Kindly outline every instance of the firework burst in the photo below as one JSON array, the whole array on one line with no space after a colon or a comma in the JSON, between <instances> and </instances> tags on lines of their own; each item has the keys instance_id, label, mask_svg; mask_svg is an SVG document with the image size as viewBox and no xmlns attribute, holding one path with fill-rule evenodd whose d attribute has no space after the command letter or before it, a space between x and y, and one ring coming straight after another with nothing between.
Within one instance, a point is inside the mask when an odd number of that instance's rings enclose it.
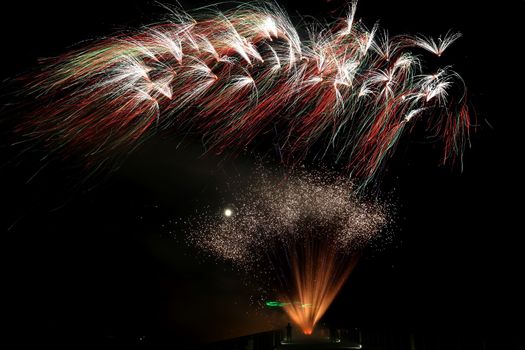
<instances>
[{"instance_id":1,"label":"firework burst","mask_svg":"<svg viewBox=\"0 0 525 350\"><path fill-rule=\"evenodd\" d=\"M201 134L206 148L219 153L233 147L244 149L258 136L276 129L276 142L284 161L293 163L302 160L315 146L336 155L337 162L347 162L350 173L365 183L374 177L391 154L401 136L410 131L415 122L424 120L428 131L444 141L444 160L461 155L467 140L470 123L463 80L449 68L424 74L418 52L428 51L440 57L460 35L452 32L437 40L421 36L391 36L376 25L369 29L355 17L357 3L353 2L347 17L324 27L317 25L305 30L310 35L302 40L290 19L277 5L245 4L224 12L201 9L192 16L180 10L172 10L170 19L130 33L115 35L50 60L26 81L25 91L31 98L34 109L17 130L28 140L44 144L47 148L64 155L78 154L93 163L131 149L156 132L166 130Z\"/></svg>"},{"instance_id":2,"label":"firework burst","mask_svg":"<svg viewBox=\"0 0 525 350\"><path fill-rule=\"evenodd\" d=\"M221 215L203 215L197 219L189 241L214 257L230 262L248 274L252 280L256 275L272 286L272 294L280 299L286 313L306 334L311 334L316 324L326 311L347 279L365 246L386 227L389 221L386 207L376 202L366 201L355 194L353 185L348 179L327 174L298 172L279 182L259 170L262 176L236 198L235 209L228 209Z\"/></svg>"}]
</instances>

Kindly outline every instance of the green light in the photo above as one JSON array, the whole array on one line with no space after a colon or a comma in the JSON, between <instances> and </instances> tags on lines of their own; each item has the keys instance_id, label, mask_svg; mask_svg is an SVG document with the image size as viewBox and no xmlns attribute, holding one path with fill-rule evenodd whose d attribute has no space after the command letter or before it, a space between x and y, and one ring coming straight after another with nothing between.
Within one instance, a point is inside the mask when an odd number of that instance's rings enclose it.
<instances>
[{"instance_id":1,"label":"green light","mask_svg":"<svg viewBox=\"0 0 525 350\"><path fill-rule=\"evenodd\" d=\"M285 303L278 301L266 301L265 304L267 307L272 308L277 308L287 306L293 304L292 303ZM294 304L299 306L303 308L308 308L312 307L312 304L310 303L306 303L304 304L298 301L297 301L293 303Z\"/></svg>"},{"instance_id":2,"label":"green light","mask_svg":"<svg viewBox=\"0 0 525 350\"><path fill-rule=\"evenodd\" d=\"M289 303L285 303L277 301L266 301L265 304L267 307L274 308L283 307L289 305Z\"/></svg>"}]
</instances>

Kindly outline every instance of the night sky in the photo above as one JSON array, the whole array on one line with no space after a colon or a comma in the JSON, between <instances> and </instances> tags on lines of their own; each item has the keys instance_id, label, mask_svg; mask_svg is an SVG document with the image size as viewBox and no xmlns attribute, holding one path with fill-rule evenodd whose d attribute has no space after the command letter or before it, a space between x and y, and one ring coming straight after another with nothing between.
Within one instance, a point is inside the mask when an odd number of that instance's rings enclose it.
<instances>
[{"instance_id":1,"label":"night sky","mask_svg":"<svg viewBox=\"0 0 525 350\"><path fill-rule=\"evenodd\" d=\"M186 218L205 206L222 208L233 200L222 194L235 190L255 169L256 158L262 156L272 165L272 154L255 151L235 156L204 155L199 140L181 140L166 134L149 140L129 156L118 169L87 181L82 170L66 162L54 161L33 177L43 163L38 160L42 153L19 156L8 130L13 121L2 111L2 131L0 179L3 274L4 303L15 312L8 314L12 325L27 338L43 336L47 339L97 339L107 337L152 335L168 339L186 339L197 335L203 340L226 338L273 328L271 321L283 322L281 315L257 311L249 301L258 291L244 285L242 278L228 267L202 258L183 243L184 233L173 223L177 217ZM376 20L392 34L419 33L436 36L452 28L465 34L443 56L442 65L451 64L464 78L478 121L466 154L463 169L439 166L440 148L415 137L403 140L383 178L381 188L398 207L394 240L361 261L324 319L340 325L466 329L517 328L523 326L524 305L522 225L523 99L523 35L524 1L500 1L489 6L479 1L390 1L360 0L356 16L371 26ZM0 5L2 44L1 80L31 69L39 58L60 54L76 43L155 21L164 13L153 1L110 1L92 0L63 4L56 1L33 3L18 1ZM343 1L310 0L307 5L302 1L279 1L293 17L297 12L321 19L344 13ZM184 8L191 9L208 2L181 1ZM2 104L10 96L2 89Z\"/></svg>"}]
</instances>

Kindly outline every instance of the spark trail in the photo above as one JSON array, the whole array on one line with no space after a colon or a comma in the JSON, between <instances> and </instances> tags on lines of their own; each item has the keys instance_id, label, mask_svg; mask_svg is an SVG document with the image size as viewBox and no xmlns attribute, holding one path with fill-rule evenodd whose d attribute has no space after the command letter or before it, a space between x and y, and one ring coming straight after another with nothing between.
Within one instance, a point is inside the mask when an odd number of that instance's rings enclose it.
<instances>
[{"instance_id":1,"label":"spark trail","mask_svg":"<svg viewBox=\"0 0 525 350\"><path fill-rule=\"evenodd\" d=\"M200 9L192 16L180 10L173 10L170 19L135 31L106 38L48 61L37 72L26 77L24 93L30 95L32 110L17 130L29 142L40 142L51 151L64 156L79 155L92 164L121 152L126 153L155 133L168 130L202 135L206 149L220 153L229 148L244 149L262 134L276 130L276 144L287 163L299 162L315 149L335 155L338 162L347 163L350 174L366 183L379 172L403 134L410 132L416 122L422 121L430 135L444 141L443 161L460 156L467 142L470 124L464 84L460 76L449 67L427 73L422 71L420 52L440 56L460 35L452 32L437 40L422 36L390 36L375 25L370 29L355 17L356 5L354 1L347 17L324 27L317 25L306 29L310 36L301 39L290 19L277 5L243 4L224 12Z\"/></svg>"},{"instance_id":2,"label":"spark trail","mask_svg":"<svg viewBox=\"0 0 525 350\"><path fill-rule=\"evenodd\" d=\"M355 187L347 178L321 173L295 172L280 183L261 170L261 175L247 190L240 193L235 200L236 207L230 216L203 214L196 219L189 239L190 244L198 247L212 256L232 263L246 273L250 280L257 278L270 289L292 321L296 323L305 334L311 334L316 324L326 311L347 279L367 244L389 225L388 207L378 202L367 201L354 193Z\"/></svg>"}]
</instances>

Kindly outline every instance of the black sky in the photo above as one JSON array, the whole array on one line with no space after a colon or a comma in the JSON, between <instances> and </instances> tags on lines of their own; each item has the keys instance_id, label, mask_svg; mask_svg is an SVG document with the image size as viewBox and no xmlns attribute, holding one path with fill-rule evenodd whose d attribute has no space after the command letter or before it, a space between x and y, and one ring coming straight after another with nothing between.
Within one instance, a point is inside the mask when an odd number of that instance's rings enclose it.
<instances>
[{"instance_id":1,"label":"black sky","mask_svg":"<svg viewBox=\"0 0 525 350\"><path fill-rule=\"evenodd\" d=\"M195 253L181 243L181 233L169 225L171 220L190 215L205 205L220 208L229 202L219 194L228 191L233 179L242 179L253 171L253 153L225 160L212 155L202 156L200 144L190 141L179 147L177 141L165 136L151 140L134 152L115 173L86 185L77 185L83 173L56 162L28 183L40 163L35 159L16 159L16 152L2 141L1 193L2 205L1 225L5 275L3 284L10 293L2 299L15 310L10 323L26 335L45 334L50 338L81 335L93 338L115 335L157 334L167 337L201 334L203 339L232 336L269 327L270 316L257 316L247 302L256 291L244 287L240 278L226 267L197 259ZM522 217L523 101L523 57L522 50L525 1L502 1L489 6L477 1L392 1L360 0L357 15L370 25L377 20L393 34L416 33L435 35L454 29L464 33L443 59L464 77L477 115L477 127L472 138L472 148L466 151L463 172L439 165L439 149L415 140L407 140L399 149L382 184L400 206L395 242L360 263L325 318L336 323L373 326L477 328L523 327L524 266ZM92 1L61 3L52 1L35 4L21 1L0 4L2 42L2 80L31 68L39 57L58 55L77 42L154 21L163 13L152 1ZM282 1L292 15L299 13L325 19L344 10L342 0ZM190 9L207 2L182 1L184 7Z\"/></svg>"}]
</instances>

